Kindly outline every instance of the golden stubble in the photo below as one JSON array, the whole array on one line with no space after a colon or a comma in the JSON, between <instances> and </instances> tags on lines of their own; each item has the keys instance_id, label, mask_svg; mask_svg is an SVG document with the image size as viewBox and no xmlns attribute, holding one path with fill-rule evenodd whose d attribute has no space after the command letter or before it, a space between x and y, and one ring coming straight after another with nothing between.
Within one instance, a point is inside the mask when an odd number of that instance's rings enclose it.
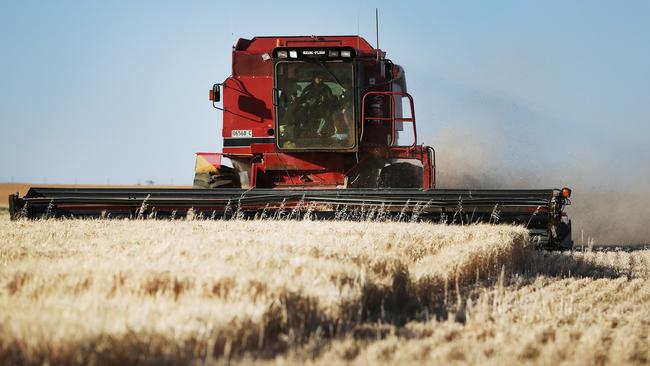
<instances>
[{"instance_id":1,"label":"golden stubble","mask_svg":"<svg viewBox=\"0 0 650 366\"><path fill-rule=\"evenodd\" d=\"M574 360L560 344L577 331L552 324L590 309L600 309L604 288L616 290L606 300L615 308L625 292L627 301L647 302L648 251L640 256L626 253L542 253L529 249L527 231L521 227L481 225L459 227L418 223L275 221L46 221L0 221L0 360L4 363L100 364L221 362L225 360L298 363L385 362L476 362ZM609 346L620 347L623 361L643 356L636 341L608 341ZM595 320L577 336L579 345L590 332L603 332L600 321ZM647 338L647 325L627 330ZM621 307L619 326L631 325ZM593 305L584 287L600 294ZM542 336L547 326L560 331L559 335ZM510 344L511 353L496 347L498 341ZM648 315L638 308L632 308L633 316ZM472 352L463 350L476 342ZM536 339L547 337L540 347ZM559 353L550 344L561 348Z\"/></svg>"}]
</instances>

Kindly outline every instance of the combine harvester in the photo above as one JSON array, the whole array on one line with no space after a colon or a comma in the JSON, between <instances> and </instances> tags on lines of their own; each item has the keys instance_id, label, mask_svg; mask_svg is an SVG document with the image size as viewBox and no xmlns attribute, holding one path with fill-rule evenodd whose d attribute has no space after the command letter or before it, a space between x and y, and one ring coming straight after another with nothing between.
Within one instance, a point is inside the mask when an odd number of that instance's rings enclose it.
<instances>
[{"instance_id":1,"label":"combine harvester","mask_svg":"<svg viewBox=\"0 0 650 366\"><path fill-rule=\"evenodd\" d=\"M201 152L196 155L194 189L132 188L31 188L24 197L9 196L11 218L68 217L183 217L189 214L205 218L303 217L307 215L314 219L325 219L429 221L458 224L481 222L521 224L527 226L534 241L543 247L556 249L572 247L571 224L564 212L571 193L570 189L496 190L436 189L435 151L432 147L418 144L413 99L407 92L404 69L386 58L386 54L359 36L298 36L294 37L258 37L238 40L232 51L232 75L209 91L214 108L223 111L223 153Z\"/></svg>"}]
</instances>

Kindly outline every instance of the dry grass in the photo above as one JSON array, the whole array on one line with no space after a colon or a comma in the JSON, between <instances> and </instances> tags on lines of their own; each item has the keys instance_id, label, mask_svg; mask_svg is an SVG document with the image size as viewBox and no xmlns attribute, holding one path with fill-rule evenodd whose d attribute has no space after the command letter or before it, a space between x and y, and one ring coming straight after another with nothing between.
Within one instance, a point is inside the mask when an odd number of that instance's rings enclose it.
<instances>
[{"instance_id":1,"label":"dry grass","mask_svg":"<svg viewBox=\"0 0 650 366\"><path fill-rule=\"evenodd\" d=\"M650 288L645 282L649 275L650 252L625 253L545 254L527 249L527 234L522 228L503 226L452 227L423 224L271 221L237 221L215 222L187 221L74 221L0 222L0 363L106 364L220 362L228 360L299 363L391 362L395 363L440 362L485 362L497 364L521 362L553 363L564 360L572 363L647 362ZM616 356L611 355L608 347L615 347Z\"/></svg>"}]
</instances>

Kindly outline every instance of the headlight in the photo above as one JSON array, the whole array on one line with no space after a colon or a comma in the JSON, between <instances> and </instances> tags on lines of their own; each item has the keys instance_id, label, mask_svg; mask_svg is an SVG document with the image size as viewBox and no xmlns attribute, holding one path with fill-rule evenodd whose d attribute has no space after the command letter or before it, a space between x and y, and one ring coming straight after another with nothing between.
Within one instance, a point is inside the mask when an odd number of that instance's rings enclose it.
<instances>
[{"instance_id":1,"label":"headlight","mask_svg":"<svg viewBox=\"0 0 650 366\"><path fill-rule=\"evenodd\" d=\"M277 53L278 58L287 58L288 56L288 54L286 50L279 50Z\"/></svg>"},{"instance_id":2,"label":"headlight","mask_svg":"<svg viewBox=\"0 0 650 366\"><path fill-rule=\"evenodd\" d=\"M351 51L347 50L342 50L340 54L342 56L340 57L344 57L348 58L351 57Z\"/></svg>"},{"instance_id":3,"label":"headlight","mask_svg":"<svg viewBox=\"0 0 650 366\"><path fill-rule=\"evenodd\" d=\"M330 50L328 54L329 57L337 57L339 56L339 52L335 50Z\"/></svg>"},{"instance_id":4,"label":"headlight","mask_svg":"<svg viewBox=\"0 0 650 366\"><path fill-rule=\"evenodd\" d=\"M289 56L292 58L297 58L297 51L293 50L291 51L289 51Z\"/></svg>"}]
</instances>

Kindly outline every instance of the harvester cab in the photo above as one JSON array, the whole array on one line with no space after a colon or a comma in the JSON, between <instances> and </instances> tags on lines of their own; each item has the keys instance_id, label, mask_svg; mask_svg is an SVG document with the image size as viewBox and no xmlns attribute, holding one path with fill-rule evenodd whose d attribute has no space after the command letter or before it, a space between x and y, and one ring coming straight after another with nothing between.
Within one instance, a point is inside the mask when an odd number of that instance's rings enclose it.
<instances>
[{"instance_id":1,"label":"harvester cab","mask_svg":"<svg viewBox=\"0 0 650 366\"><path fill-rule=\"evenodd\" d=\"M231 160L232 168L216 164L208 171L206 161L221 162L213 153L198 153L195 186L202 188L213 188L237 186L244 188L289 188L304 187L317 189L338 188L435 188L434 150L430 147L417 144L413 98L407 93L404 70L385 57L386 53L373 47L360 36L331 36L327 37L256 37L251 40L240 39L234 47L232 76L211 90L210 95L213 104L219 100L219 87L223 86L223 107L215 106L223 111L223 156Z\"/></svg>"}]
</instances>

